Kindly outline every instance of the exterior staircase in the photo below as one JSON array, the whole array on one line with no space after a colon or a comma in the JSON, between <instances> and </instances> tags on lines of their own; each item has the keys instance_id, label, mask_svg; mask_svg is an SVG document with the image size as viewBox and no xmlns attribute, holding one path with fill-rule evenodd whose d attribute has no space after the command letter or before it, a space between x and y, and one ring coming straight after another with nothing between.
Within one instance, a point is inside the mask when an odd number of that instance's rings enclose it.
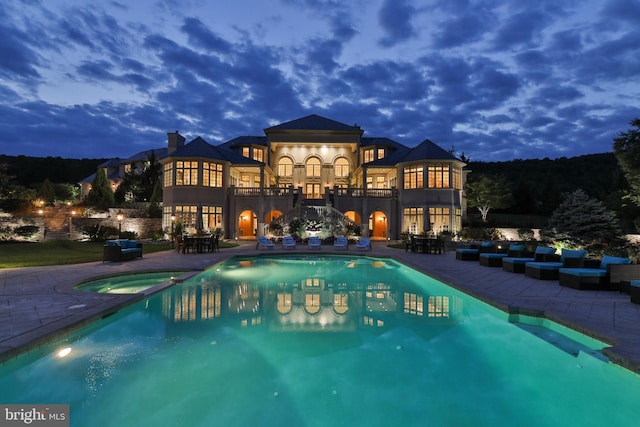
<instances>
[{"instance_id":1,"label":"exterior staircase","mask_svg":"<svg viewBox=\"0 0 640 427\"><path fill-rule=\"evenodd\" d=\"M69 224L68 219L70 215L66 206L62 205L60 206L52 207L48 207L43 210L45 231L45 240L69 240Z\"/></svg>"}]
</instances>

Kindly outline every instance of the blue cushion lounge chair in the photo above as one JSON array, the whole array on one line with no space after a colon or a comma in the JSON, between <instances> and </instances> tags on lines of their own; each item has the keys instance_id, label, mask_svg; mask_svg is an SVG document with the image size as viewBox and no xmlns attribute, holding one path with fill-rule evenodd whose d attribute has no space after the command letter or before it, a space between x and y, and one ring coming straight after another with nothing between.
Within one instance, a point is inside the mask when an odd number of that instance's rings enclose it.
<instances>
[{"instance_id":1,"label":"blue cushion lounge chair","mask_svg":"<svg viewBox=\"0 0 640 427\"><path fill-rule=\"evenodd\" d=\"M581 267L587 254L587 250L574 250L562 249L560 261L556 262L540 262L534 261L525 263L525 274L526 276L542 280L557 280L559 275L559 269L563 267Z\"/></svg>"},{"instance_id":2,"label":"blue cushion lounge chair","mask_svg":"<svg viewBox=\"0 0 640 427\"><path fill-rule=\"evenodd\" d=\"M345 236L337 236L334 242L334 248L338 250L347 250L348 248L348 242Z\"/></svg>"},{"instance_id":3,"label":"blue cushion lounge chair","mask_svg":"<svg viewBox=\"0 0 640 427\"><path fill-rule=\"evenodd\" d=\"M531 253L529 257L524 251L519 257L506 257L502 259L502 267L504 271L516 273L525 273L525 263L534 261L541 262L546 262L559 261L559 256L555 254L556 249L552 247L538 246L532 255Z\"/></svg>"},{"instance_id":4,"label":"blue cushion lounge chair","mask_svg":"<svg viewBox=\"0 0 640 427\"><path fill-rule=\"evenodd\" d=\"M321 249L321 243L320 239L316 236L313 236L309 238L307 244L309 248L310 249Z\"/></svg>"},{"instance_id":5,"label":"blue cushion lounge chair","mask_svg":"<svg viewBox=\"0 0 640 427\"><path fill-rule=\"evenodd\" d=\"M588 268L559 268L559 285L581 290L587 289L594 290L602 289L605 290L619 290L620 282L624 280L630 280L640 278L640 264L630 264L632 259L605 255L596 267Z\"/></svg>"},{"instance_id":6,"label":"blue cushion lounge chair","mask_svg":"<svg viewBox=\"0 0 640 427\"><path fill-rule=\"evenodd\" d=\"M480 265L490 267L501 267L504 258L509 256L514 257L520 256L524 250L524 245L511 244L508 249L508 252L503 252L501 251L493 253L479 253L479 261Z\"/></svg>"},{"instance_id":7,"label":"blue cushion lounge chair","mask_svg":"<svg viewBox=\"0 0 640 427\"><path fill-rule=\"evenodd\" d=\"M462 248L456 249L456 259L466 261L478 261L480 253L496 253L496 248L493 242L482 242L479 247Z\"/></svg>"},{"instance_id":8,"label":"blue cushion lounge chair","mask_svg":"<svg viewBox=\"0 0 640 427\"><path fill-rule=\"evenodd\" d=\"M295 249L296 245L296 241L295 240L292 236L284 236L282 242L282 248L285 249Z\"/></svg>"},{"instance_id":9,"label":"blue cushion lounge chair","mask_svg":"<svg viewBox=\"0 0 640 427\"><path fill-rule=\"evenodd\" d=\"M363 237L358 241L356 245L356 249L361 250L367 250L371 251L372 249L371 245L370 238L366 237Z\"/></svg>"},{"instance_id":10,"label":"blue cushion lounge chair","mask_svg":"<svg viewBox=\"0 0 640 427\"><path fill-rule=\"evenodd\" d=\"M275 247L274 243L265 237L259 237L258 236L257 241L256 249L267 249L271 250Z\"/></svg>"}]
</instances>

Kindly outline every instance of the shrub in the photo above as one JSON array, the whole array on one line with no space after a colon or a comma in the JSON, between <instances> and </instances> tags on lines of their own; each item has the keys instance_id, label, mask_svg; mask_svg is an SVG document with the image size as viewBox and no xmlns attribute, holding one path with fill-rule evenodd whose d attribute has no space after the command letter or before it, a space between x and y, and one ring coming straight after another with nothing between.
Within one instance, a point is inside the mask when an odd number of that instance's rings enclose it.
<instances>
[{"instance_id":1,"label":"shrub","mask_svg":"<svg viewBox=\"0 0 640 427\"><path fill-rule=\"evenodd\" d=\"M34 225L25 225L27 226L23 226L17 227L14 231L14 233L19 236L26 238L30 238L36 235L39 231L39 227Z\"/></svg>"},{"instance_id":2,"label":"shrub","mask_svg":"<svg viewBox=\"0 0 640 427\"><path fill-rule=\"evenodd\" d=\"M519 239L523 241L533 241L534 239L534 232L532 229L528 228L521 228L517 230L517 231Z\"/></svg>"}]
</instances>

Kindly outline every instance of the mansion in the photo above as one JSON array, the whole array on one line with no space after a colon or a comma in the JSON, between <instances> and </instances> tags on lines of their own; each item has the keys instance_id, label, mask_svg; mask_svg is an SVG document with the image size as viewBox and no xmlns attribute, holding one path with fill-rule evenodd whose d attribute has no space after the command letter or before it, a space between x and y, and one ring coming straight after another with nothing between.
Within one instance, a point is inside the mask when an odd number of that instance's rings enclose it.
<instances>
[{"instance_id":1,"label":"mansion","mask_svg":"<svg viewBox=\"0 0 640 427\"><path fill-rule=\"evenodd\" d=\"M429 230L437 234L444 231L459 232L466 208L462 190L466 179L465 163L427 139L411 148L385 137L364 137L364 131L357 125L348 125L315 114L264 129L264 136L241 136L215 146L198 137L187 143L184 137L177 132L168 133L168 147L152 151L162 166L163 208L162 226L166 231L173 226L172 220L180 220L186 232L222 230L226 239L254 238L269 234L269 225L275 221L285 226L294 218L314 219L329 215L342 217L349 223L360 228L361 235L379 239L399 239L402 232L418 234ZM131 171L139 156L120 163L119 167ZM116 165L107 163L104 167Z\"/></svg>"}]
</instances>

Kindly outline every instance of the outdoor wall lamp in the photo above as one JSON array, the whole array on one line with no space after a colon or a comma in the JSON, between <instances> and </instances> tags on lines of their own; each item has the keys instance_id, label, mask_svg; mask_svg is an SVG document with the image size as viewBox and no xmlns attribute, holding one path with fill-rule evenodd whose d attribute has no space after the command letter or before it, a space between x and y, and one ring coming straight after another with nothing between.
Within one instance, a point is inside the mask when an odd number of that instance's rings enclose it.
<instances>
[{"instance_id":1,"label":"outdoor wall lamp","mask_svg":"<svg viewBox=\"0 0 640 427\"><path fill-rule=\"evenodd\" d=\"M118 238L121 238L121 232L122 222L124 218L124 215L121 210L120 212L117 213L116 218L118 222L119 226L119 229Z\"/></svg>"}]
</instances>

